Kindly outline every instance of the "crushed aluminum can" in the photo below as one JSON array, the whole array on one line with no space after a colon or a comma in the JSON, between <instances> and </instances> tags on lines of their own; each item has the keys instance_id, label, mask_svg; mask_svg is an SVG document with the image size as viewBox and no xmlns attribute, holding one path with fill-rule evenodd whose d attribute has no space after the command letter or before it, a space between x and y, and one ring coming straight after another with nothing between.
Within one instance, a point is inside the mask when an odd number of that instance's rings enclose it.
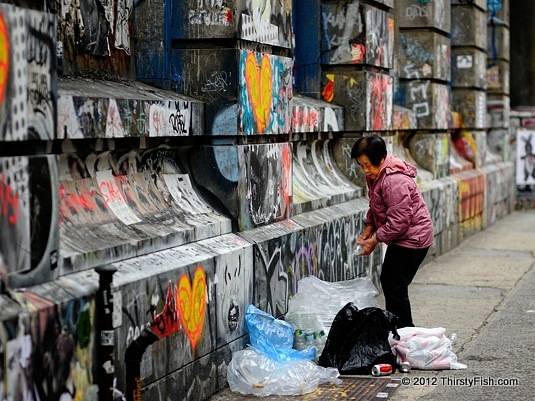
<instances>
[{"instance_id":1,"label":"crushed aluminum can","mask_svg":"<svg viewBox=\"0 0 535 401\"><path fill-rule=\"evenodd\" d=\"M406 360L402 360L400 364L399 368L402 373L408 373L411 371L411 367L410 363Z\"/></svg>"},{"instance_id":2,"label":"crushed aluminum can","mask_svg":"<svg viewBox=\"0 0 535 401\"><path fill-rule=\"evenodd\" d=\"M383 376L392 374L393 369L391 365L389 364L377 364L372 367L371 374L374 376Z\"/></svg>"}]
</instances>

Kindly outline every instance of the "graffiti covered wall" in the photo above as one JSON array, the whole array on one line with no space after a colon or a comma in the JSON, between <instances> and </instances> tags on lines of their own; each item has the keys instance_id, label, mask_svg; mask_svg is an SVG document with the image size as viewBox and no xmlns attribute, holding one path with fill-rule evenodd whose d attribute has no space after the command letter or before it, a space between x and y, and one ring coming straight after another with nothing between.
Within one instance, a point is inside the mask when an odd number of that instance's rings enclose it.
<instances>
[{"instance_id":1,"label":"graffiti covered wall","mask_svg":"<svg viewBox=\"0 0 535 401\"><path fill-rule=\"evenodd\" d=\"M58 184L57 165L55 156L29 157L0 157L0 230L2 234L2 240L0 244L0 256L5 265L9 283L15 287L27 286L49 281L58 276L58 211L56 207L58 200L57 188Z\"/></svg>"},{"instance_id":2,"label":"graffiti covered wall","mask_svg":"<svg viewBox=\"0 0 535 401\"><path fill-rule=\"evenodd\" d=\"M0 140L54 139L57 119L57 74L55 61L56 49L56 17L52 14L23 9L5 4L0 4L0 55L1 60L0 89Z\"/></svg>"}]
</instances>

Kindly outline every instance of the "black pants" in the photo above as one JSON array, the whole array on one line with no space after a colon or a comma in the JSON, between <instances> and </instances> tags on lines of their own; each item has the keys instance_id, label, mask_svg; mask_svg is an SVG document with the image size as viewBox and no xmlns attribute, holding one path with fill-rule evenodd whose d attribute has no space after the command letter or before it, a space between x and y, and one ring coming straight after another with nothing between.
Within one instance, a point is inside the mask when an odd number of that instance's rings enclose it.
<instances>
[{"instance_id":1,"label":"black pants","mask_svg":"<svg viewBox=\"0 0 535 401\"><path fill-rule=\"evenodd\" d=\"M429 248L417 249L407 248L395 245L388 245L382 268L380 279L385 299L385 306L386 310L396 315L399 319L398 324L398 328L407 327L414 327L408 293L408 286L412 281L419 267L427 255Z\"/></svg>"}]
</instances>

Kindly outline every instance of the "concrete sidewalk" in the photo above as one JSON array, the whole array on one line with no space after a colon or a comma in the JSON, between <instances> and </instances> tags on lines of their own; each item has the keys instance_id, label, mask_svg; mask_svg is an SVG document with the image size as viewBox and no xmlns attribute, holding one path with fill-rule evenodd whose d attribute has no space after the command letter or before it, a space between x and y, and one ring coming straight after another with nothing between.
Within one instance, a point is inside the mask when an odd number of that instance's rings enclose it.
<instances>
[{"instance_id":1,"label":"concrete sidewalk","mask_svg":"<svg viewBox=\"0 0 535 401\"><path fill-rule=\"evenodd\" d=\"M415 324L424 327L445 327L448 333L455 332L458 336L458 343L452 347L460 362L469 366L466 370L444 371L413 371L407 376L409 385L402 385L390 399L395 400L481 400L485 399L502 400L533 400L535 389L532 372L535 359L535 296L535 211L515 212L498 221L491 227L470 237L453 250L422 266L410 288ZM469 384L457 379L470 379L474 378L490 379L495 382L501 379L518 379L518 385L512 386ZM426 377L419 384L418 377ZM403 374L395 374L401 378Z\"/></svg>"},{"instance_id":2,"label":"concrete sidewalk","mask_svg":"<svg viewBox=\"0 0 535 401\"><path fill-rule=\"evenodd\" d=\"M535 295L535 210L514 213L498 221L492 226L468 238L453 250L422 266L410 288L410 294L415 324L421 327L445 327L447 336L453 332L459 337L453 349L461 363L468 365L467 370L429 371L413 370L410 374L395 373L391 378L399 378L400 387L387 398L395 401L408 400L481 400L485 399L504 400L532 400L535 389L532 379L532 372L535 361ZM212 401L232 400L232 394L228 389L212 397ZM498 386L499 379L515 379L519 382L513 386ZM467 379L493 381L494 387L477 383L468 384ZM383 307L383 298L381 294L377 299ZM299 399L295 397L280 397L279 399Z\"/></svg>"}]
</instances>

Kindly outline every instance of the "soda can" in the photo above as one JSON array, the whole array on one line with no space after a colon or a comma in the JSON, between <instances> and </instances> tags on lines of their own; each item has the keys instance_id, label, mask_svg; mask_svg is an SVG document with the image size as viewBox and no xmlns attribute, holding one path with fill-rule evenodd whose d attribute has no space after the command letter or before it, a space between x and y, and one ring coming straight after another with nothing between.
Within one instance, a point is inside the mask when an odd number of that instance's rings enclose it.
<instances>
[{"instance_id":1,"label":"soda can","mask_svg":"<svg viewBox=\"0 0 535 401\"><path fill-rule=\"evenodd\" d=\"M389 364L377 364L372 367L371 374L374 376L383 376L392 374L392 366Z\"/></svg>"},{"instance_id":2,"label":"soda can","mask_svg":"<svg viewBox=\"0 0 535 401\"><path fill-rule=\"evenodd\" d=\"M411 371L411 367L410 363L406 360L402 360L399 368L402 373L408 373Z\"/></svg>"}]
</instances>

